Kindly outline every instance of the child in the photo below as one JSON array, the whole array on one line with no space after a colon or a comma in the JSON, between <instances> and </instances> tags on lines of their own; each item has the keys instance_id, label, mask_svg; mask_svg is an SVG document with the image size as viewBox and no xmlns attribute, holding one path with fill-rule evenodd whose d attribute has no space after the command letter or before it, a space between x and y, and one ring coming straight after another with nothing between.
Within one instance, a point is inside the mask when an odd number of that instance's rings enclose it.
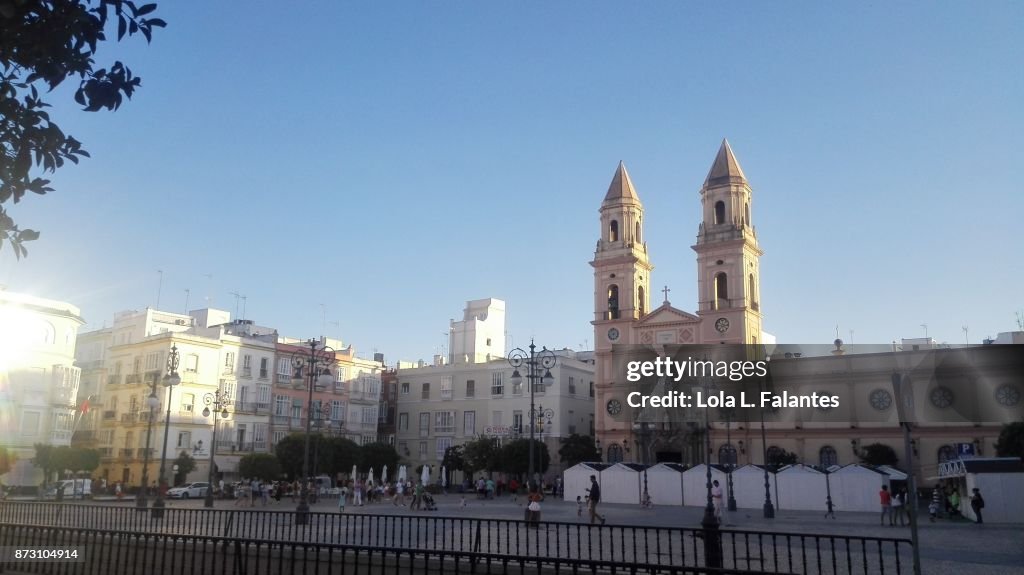
<instances>
[{"instance_id":1,"label":"child","mask_svg":"<svg viewBox=\"0 0 1024 575\"><path fill-rule=\"evenodd\" d=\"M346 504L346 500L348 495L348 490L346 486L343 486L340 491L339 497L339 501L338 505L340 513L344 513Z\"/></svg>"},{"instance_id":2,"label":"child","mask_svg":"<svg viewBox=\"0 0 1024 575\"><path fill-rule=\"evenodd\" d=\"M583 508L583 502L581 496L577 496L576 500L577 504L577 516L580 517L582 516Z\"/></svg>"}]
</instances>

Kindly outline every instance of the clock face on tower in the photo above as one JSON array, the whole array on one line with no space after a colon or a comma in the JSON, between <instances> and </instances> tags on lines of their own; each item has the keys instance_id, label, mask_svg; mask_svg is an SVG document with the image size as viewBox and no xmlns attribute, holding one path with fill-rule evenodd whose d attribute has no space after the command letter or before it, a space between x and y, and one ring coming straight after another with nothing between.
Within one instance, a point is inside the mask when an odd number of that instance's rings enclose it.
<instances>
[{"instance_id":1,"label":"clock face on tower","mask_svg":"<svg viewBox=\"0 0 1024 575\"><path fill-rule=\"evenodd\" d=\"M613 328L609 329L607 333L608 339L612 341L616 341L619 337L620 334L618 329L613 327Z\"/></svg>"},{"instance_id":2,"label":"clock face on tower","mask_svg":"<svg viewBox=\"0 0 1024 575\"><path fill-rule=\"evenodd\" d=\"M612 415L617 415L622 411L622 406L620 402L616 399L612 399L607 402L606 408L608 413Z\"/></svg>"},{"instance_id":3,"label":"clock face on tower","mask_svg":"<svg viewBox=\"0 0 1024 575\"><path fill-rule=\"evenodd\" d=\"M730 324L729 320L726 318L719 318L715 323L715 329L720 333L724 333L728 331Z\"/></svg>"}]
</instances>

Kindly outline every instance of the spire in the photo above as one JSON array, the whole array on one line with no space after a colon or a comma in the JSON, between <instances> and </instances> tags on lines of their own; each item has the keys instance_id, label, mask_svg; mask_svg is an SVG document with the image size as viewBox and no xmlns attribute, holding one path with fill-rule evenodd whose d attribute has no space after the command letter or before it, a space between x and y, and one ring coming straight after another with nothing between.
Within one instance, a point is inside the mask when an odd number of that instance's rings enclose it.
<instances>
[{"instance_id":1,"label":"spire","mask_svg":"<svg viewBox=\"0 0 1024 575\"><path fill-rule=\"evenodd\" d=\"M628 200L639 201L639 200L625 167L624 162L620 161L612 180L607 193L604 199L605 202L616 200Z\"/></svg>"},{"instance_id":2,"label":"spire","mask_svg":"<svg viewBox=\"0 0 1024 575\"><path fill-rule=\"evenodd\" d=\"M717 155L704 183L705 187L731 183L746 183L746 178L727 140L723 139L722 143Z\"/></svg>"}]
</instances>

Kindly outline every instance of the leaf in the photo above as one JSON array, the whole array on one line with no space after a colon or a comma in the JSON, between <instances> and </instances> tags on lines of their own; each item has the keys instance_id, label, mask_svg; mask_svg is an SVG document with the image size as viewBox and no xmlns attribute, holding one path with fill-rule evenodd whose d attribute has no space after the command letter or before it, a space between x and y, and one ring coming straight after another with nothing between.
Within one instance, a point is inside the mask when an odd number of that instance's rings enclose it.
<instances>
[{"instance_id":1,"label":"leaf","mask_svg":"<svg viewBox=\"0 0 1024 575\"><path fill-rule=\"evenodd\" d=\"M156 3L147 4L142 6L137 9L136 15L141 16L153 12L157 7Z\"/></svg>"},{"instance_id":2,"label":"leaf","mask_svg":"<svg viewBox=\"0 0 1024 575\"><path fill-rule=\"evenodd\" d=\"M127 30L127 22L124 16L119 16L118 33L118 40L120 41L124 36Z\"/></svg>"},{"instance_id":3,"label":"leaf","mask_svg":"<svg viewBox=\"0 0 1024 575\"><path fill-rule=\"evenodd\" d=\"M152 27L159 27L163 28L167 25L165 21L159 18L153 18L145 20L148 26Z\"/></svg>"}]
</instances>

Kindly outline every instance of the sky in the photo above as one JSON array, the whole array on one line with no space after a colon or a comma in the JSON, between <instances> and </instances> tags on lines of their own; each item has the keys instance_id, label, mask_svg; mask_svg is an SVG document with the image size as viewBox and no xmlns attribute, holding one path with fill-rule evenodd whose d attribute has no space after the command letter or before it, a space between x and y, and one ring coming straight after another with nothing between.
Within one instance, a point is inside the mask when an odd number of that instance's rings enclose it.
<instances>
[{"instance_id":1,"label":"sky","mask_svg":"<svg viewBox=\"0 0 1024 575\"><path fill-rule=\"evenodd\" d=\"M53 175L55 192L6 205L19 224L43 232L20 262L9 249L0 250L0 286L80 306L88 330L111 324L115 311L156 307L179 312L209 305L241 314L244 299L245 317L291 337L331 336L353 344L360 356L382 351L389 363L445 353L449 318L460 319L466 300L493 297L507 301L509 344L581 349L593 347L593 250L600 233L598 210L618 162L624 161L645 209L645 233L652 264L652 306L668 285L673 306L692 312L697 308L695 242L700 216L699 190L723 138L727 137L753 188L752 216L761 246L761 302L766 329L782 343L828 343L837 335L859 345L927 335L945 343L975 342L1018 327L1015 314L1024 310L1020 220L1024 212L1024 94L1023 3L613 2L268 2L164 2L155 13L168 22L148 46L141 37L101 47L99 66L121 59L144 81L134 98L115 113L78 111L69 84L51 94L52 116L93 155Z\"/></svg>"}]
</instances>

